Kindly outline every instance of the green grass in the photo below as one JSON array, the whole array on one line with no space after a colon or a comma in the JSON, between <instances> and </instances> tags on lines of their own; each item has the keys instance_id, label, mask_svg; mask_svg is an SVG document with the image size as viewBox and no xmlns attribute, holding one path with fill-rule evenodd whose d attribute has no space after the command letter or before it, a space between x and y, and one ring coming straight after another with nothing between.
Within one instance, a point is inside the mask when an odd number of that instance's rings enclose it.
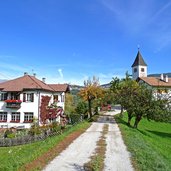
<instances>
[{"instance_id":1,"label":"green grass","mask_svg":"<svg viewBox=\"0 0 171 171\"><path fill-rule=\"evenodd\" d=\"M87 128L87 127L91 124L87 122L83 122L81 123L76 125L69 129L61 135L56 136L45 139L47 140L37 142L30 144L18 146L10 147L1 147L0 150L0 170L5 171L15 171L25 164L34 160L38 157L52 148L61 141L68 135L73 132L78 130Z\"/></svg>"},{"instance_id":2,"label":"green grass","mask_svg":"<svg viewBox=\"0 0 171 171\"><path fill-rule=\"evenodd\" d=\"M125 115L123 119L120 119L117 115L116 118L117 122L118 122L126 145L132 156L134 166L135 166L136 170L149 171L170 171L171 169L171 124L169 123L163 123L151 121L149 122L148 120L144 119L139 123L138 128L137 130L127 126L126 123L127 119L127 115Z\"/></svg>"}]
</instances>

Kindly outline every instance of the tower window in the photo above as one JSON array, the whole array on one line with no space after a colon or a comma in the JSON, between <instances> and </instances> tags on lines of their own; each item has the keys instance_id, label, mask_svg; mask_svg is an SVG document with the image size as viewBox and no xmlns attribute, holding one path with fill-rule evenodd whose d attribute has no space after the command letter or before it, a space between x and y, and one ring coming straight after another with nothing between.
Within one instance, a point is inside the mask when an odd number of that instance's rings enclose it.
<instances>
[{"instance_id":1,"label":"tower window","mask_svg":"<svg viewBox=\"0 0 171 171\"><path fill-rule=\"evenodd\" d=\"M134 68L134 72L137 72L137 68Z\"/></svg>"},{"instance_id":2,"label":"tower window","mask_svg":"<svg viewBox=\"0 0 171 171\"><path fill-rule=\"evenodd\" d=\"M141 68L141 72L144 72L144 68Z\"/></svg>"}]
</instances>

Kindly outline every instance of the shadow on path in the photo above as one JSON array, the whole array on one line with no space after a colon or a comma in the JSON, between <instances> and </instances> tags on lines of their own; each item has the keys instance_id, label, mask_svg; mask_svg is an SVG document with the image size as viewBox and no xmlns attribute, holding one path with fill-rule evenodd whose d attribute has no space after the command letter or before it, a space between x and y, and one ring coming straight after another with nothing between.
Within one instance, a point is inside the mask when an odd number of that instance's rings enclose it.
<instances>
[{"instance_id":1,"label":"shadow on path","mask_svg":"<svg viewBox=\"0 0 171 171\"><path fill-rule=\"evenodd\" d=\"M114 116L106 115L102 115L98 118L97 122L100 123L116 123L116 122L113 117Z\"/></svg>"}]
</instances>

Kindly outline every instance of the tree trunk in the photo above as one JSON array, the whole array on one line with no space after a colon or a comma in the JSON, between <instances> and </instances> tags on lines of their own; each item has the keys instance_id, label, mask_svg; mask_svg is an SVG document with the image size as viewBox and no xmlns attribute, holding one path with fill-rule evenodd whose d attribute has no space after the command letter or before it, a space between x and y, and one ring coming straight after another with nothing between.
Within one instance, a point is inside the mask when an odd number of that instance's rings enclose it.
<instances>
[{"instance_id":1,"label":"tree trunk","mask_svg":"<svg viewBox=\"0 0 171 171\"><path fill-rule=\"evenodd\" d=\"M123 113L124 109L122 105L121 107L121 111L119 116L121 117L119 118L123 118Z\"/></svg>"},{"instance_id":2,"label":"tree trunk","mask_svg":"<svg viewBox=\"0 0 171 171\"><path fill-rule=\"evenodd\" d=\"M132 114L128 112L128 123L127 123L129 127L131 124L131 120L133 116L132 115Z\"/></svg>"},{"instance_id":3,"label":"tree trunk","mask_svg":"<svg viewBox=\"0 0 171 171\"><path fill-rule=\"evenodd\" d=\"M142 116L141 115L137 115L135 120L134 127L134 128L138 128L138 125L140 121L142 118Z\"/></svg>"},{"instance_id":4,"label":"tree trunk","mask_svg":"<svg viewBox=\"0 0 171 171\"><path fill-rule=\"evenodd\" d=\"M92 117L91 102L90 98L88 101L88 106L90 118Z\"/></svg>"}]
</instances>

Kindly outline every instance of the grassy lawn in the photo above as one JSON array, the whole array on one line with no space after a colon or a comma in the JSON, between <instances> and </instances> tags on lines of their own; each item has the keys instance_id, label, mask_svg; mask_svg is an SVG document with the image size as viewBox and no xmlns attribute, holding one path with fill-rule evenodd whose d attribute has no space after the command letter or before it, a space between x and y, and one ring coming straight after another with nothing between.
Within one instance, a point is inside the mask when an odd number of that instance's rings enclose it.
<instances>
[{"instance_id":1,"label":"grassy lawn","mask_svg":"<svg viewBox=\"0 0 171 171\"><path fill-rule=\"evenodd\" d=\"M127 126L126 123L127 119L127 115L126 114L122 120L117 116L116 117L117 122L118 122L126 145L132 156L134 166L136 170L151 171L170 171L171 169L171 124L167 123L162 123L151 121L149 122L148 120L144 119L140 122L137 130Z\"/></svg>"},{"instance_id":2,"label":"grassy lawn","mask_svg":"<svg viewBox=\"0 0 171 171\"><path fill-rule=\"evenodd\" d=\"M90 123L86 122L83 122L79 124L74 126L61 135L56 136L45 139L47 140L37 142L35 143L25 145L10 147L0 147L0 170L5 171L15 171L17 170L27 163L37 159L37 158L45 153L51 149L63 140L69 135L74 132L84 130L89 127Z\"/></svg>"}]
</instances>

